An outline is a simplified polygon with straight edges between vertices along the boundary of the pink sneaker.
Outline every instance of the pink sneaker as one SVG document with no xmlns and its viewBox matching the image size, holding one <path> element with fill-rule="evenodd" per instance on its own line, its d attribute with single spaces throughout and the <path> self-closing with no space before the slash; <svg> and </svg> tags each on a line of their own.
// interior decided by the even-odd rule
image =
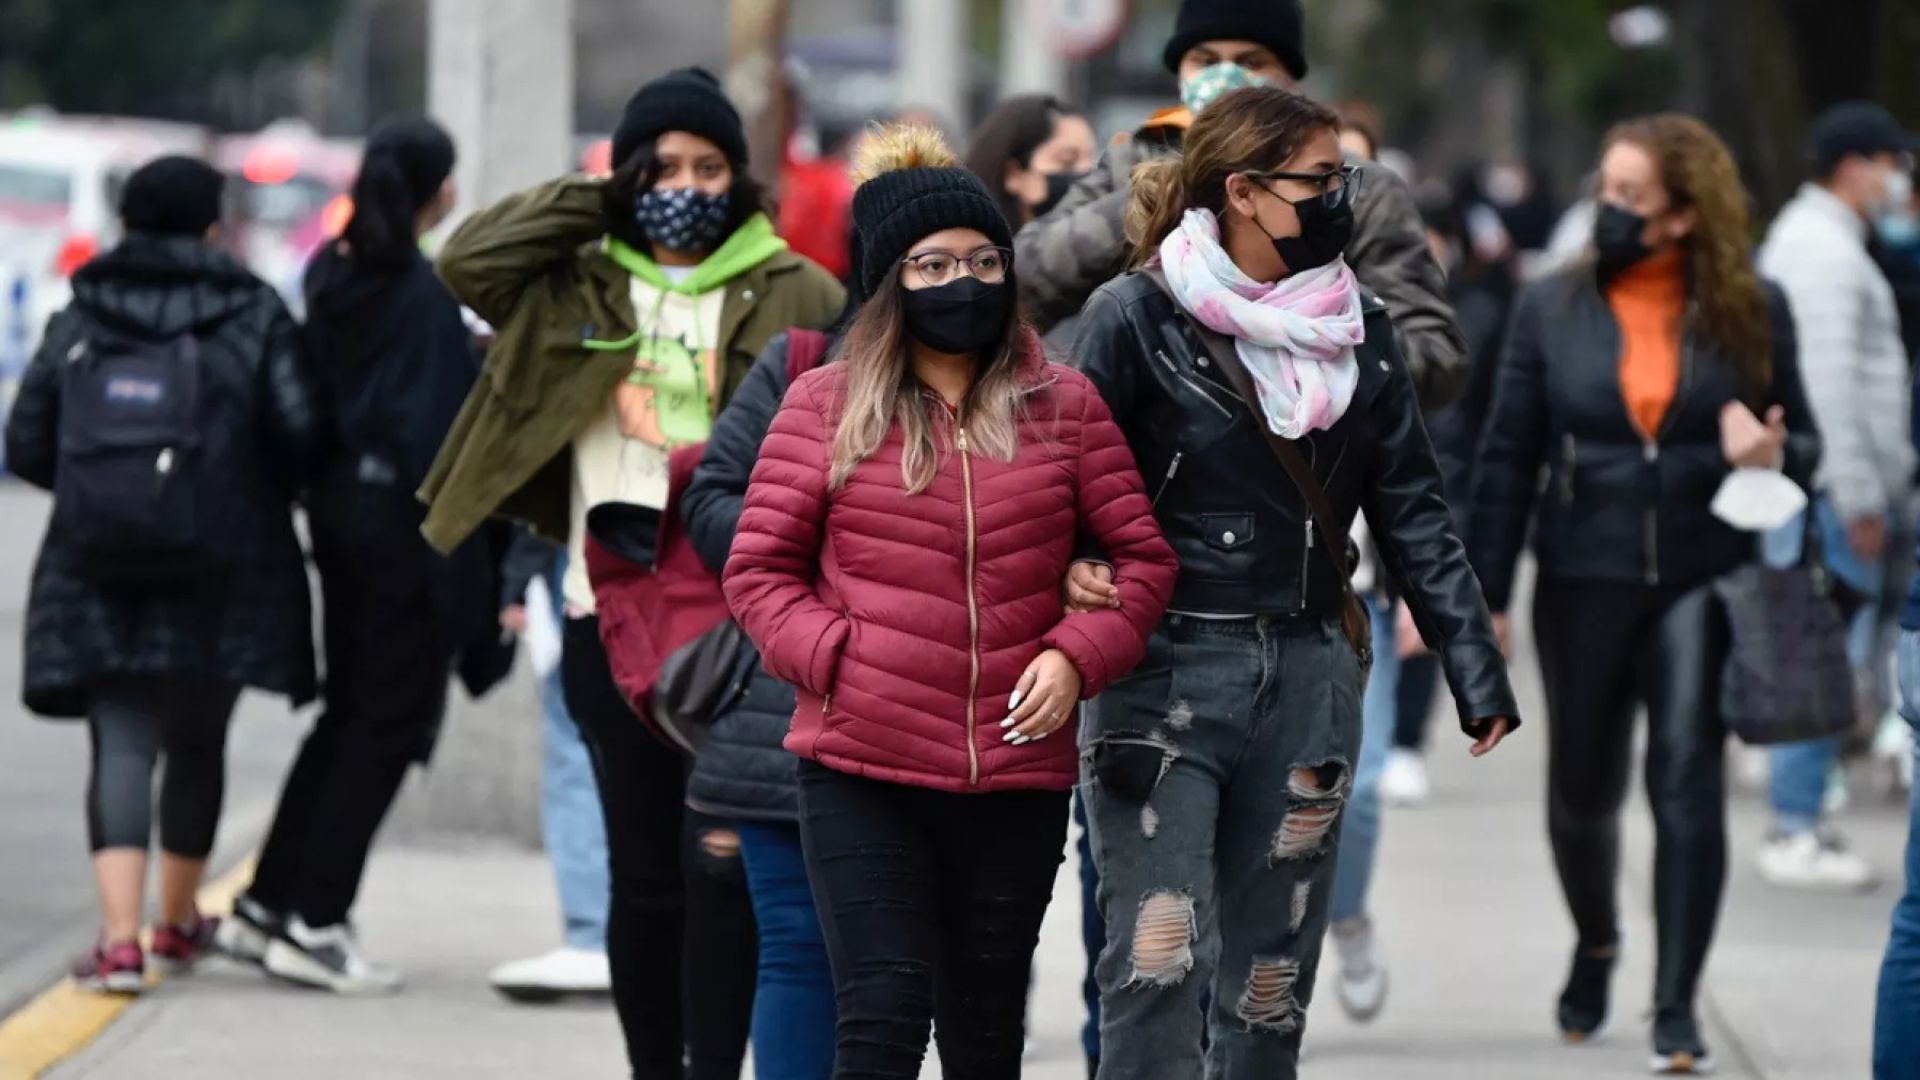
<svg viewBox="0 0 1920 1080">
<path fill-rule="evenodd" d="M 145 988 L 145 965 L 142 950 L 136 942 L 108 943 L 103 940 L 75 964 L 71 974 L 74 981 L 81 989 L 99 993 L 138 994 Z"/>
<path fill-rule="evenodd" d="M 152 931 L 150 952 L 157 965 L 164 971 L 173 972 L 189 970 L 200 959 L 214 950 L 214 941 L 219 925 L 219 919 L 197 915 L 192 923 L 179 926 L 158 925 Z"/>
</svg>

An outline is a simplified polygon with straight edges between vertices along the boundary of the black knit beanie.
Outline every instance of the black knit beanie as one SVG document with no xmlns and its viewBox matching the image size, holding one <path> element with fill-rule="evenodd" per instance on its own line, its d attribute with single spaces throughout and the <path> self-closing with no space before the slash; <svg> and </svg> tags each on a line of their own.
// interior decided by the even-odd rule
<svg viewBox="0 0 1920 1080">
<path fill-rule="evenodd" d="M 1177 73 L 1185 53 L 1202 42 L 1221 40 L 1249 41 L 1269 48 L 1296 79 L 1305 78 L 1308 69 L 1304 53 L 1304 18 L 1299 0 L 1181 0 L 1175 32 L 1168 44 L 1163 58 L 1167 69 Z"/>
<path fill-rule="evenodd" d="M 681 130 L 707 139 L 716 145 L 735 167 L 745 166 L 749 157 L 743 121 L 713 74 L 698 66 L 675 70 L 642 86 L 627 103 L 621 120 L 611 139 L 612 161 L 616 169 L 624 165 L 641 147 L 651 145 L 662 133 Z"/>
<path fill-rule="evenodd" d="M 224 176 L 205 162 L 188 156 L 170 155 L 155 159 L 137 169 L 128 177 L 121 195 L 120 210 L 123 223 L 128 231 L 171 235 L 200 236 L 220 220 Z"/>
<path fill-rule="evenodd" d="M 981 181 L 971 171 L 959 166 L 939 135 L 928 128 L 896 127 L 871 134 L 856 158 L 855 173 L 862 181 L 854 193 L 852 216 L 859 243 L 858 285 L 862 296 L 871 296 L 914 244 L 928 236 L 947 229 L 972 228 L 986 235 L 992 244 L 1011 249 L 1012 233 L 1006 218 Z"/>
</svg>

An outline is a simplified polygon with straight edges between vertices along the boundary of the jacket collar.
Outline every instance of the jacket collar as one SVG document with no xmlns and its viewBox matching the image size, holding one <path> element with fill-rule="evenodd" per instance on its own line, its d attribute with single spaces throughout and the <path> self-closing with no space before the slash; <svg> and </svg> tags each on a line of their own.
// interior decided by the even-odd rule
<svg viewBox="0 0 1920 1080">
<path fill-rule="evenodd" d="M 1864 244 L 1870 235 L 1868 223 L 1830 191 L 1813 182 L 1803 184 L 1792 205 L 1808 216 L 1819 220 L 1836 229 L 1842 229 L 1857 242 Z"/>
</svg>

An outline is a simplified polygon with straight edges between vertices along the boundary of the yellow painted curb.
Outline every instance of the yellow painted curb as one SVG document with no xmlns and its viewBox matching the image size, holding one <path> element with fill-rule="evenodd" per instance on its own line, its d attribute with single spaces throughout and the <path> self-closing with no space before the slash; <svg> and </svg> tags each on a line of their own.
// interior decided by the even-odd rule
<svg viewBox="0 0 1920 1080">
<path fill-rule="evenodd" d="M 86 992 L 64 979 L 0 1022 L 0 1080 L 32 1080 L 54 1065 L 85 1047 L 118 1018 L 137 998 Z M 254 860 L 250 857 L 232 871 L 203 887 L 197 897 L 202 911 L 212 914 L 229 912 L 234 898 L 252 877 Z M 149 988 L 159 981 L 157 973 L 149 972 Z"/>
</svg>

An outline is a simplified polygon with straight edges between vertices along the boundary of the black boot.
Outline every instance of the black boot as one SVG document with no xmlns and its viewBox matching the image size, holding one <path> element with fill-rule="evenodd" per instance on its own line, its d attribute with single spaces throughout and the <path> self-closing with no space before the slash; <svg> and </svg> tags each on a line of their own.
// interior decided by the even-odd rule
<svg viewBox="0 0 1920 1080">
<path fill-rule="evenodd" d="M 1650 1064 L 1651 1070 L 1657 1075 L 1705 1075 L 1713 1071 L 1714 1061 L 1701 1036 L 1698 1024 L 1690 1009 L 1669 1007 L 1656 1012 L 1653 1031 L 1654 1052 Z"/>
<path fill-rule="evenodd" d="M 1564 1039 L 1570 1043 L 1584 1043 L 1596 1037 L 1606 1025 L 1609 1008 L 1609 984 L 1617 953 L 1613 947 L 1598 952 L 1582 949 L 1576 951 L 1568 979 L 1558 1001 L 1557 1020 Z"/>
</svg>

